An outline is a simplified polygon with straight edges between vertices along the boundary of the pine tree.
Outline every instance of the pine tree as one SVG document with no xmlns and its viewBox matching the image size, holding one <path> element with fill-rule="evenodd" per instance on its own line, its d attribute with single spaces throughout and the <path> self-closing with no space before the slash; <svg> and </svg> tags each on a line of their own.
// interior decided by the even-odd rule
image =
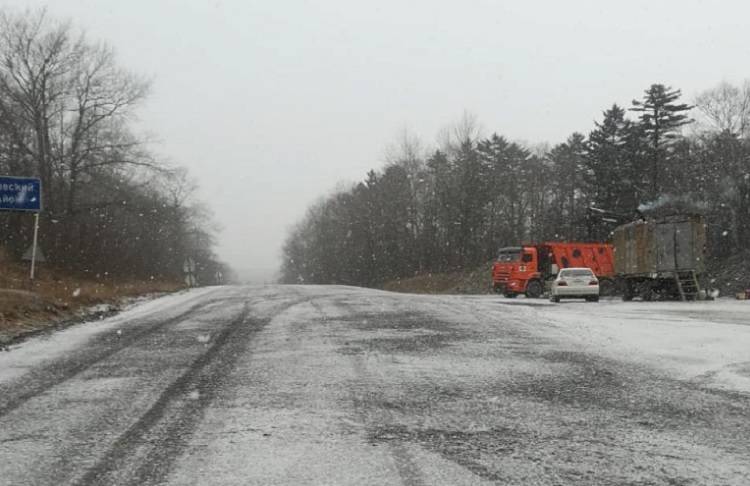
<svg viewBox="0 0 750 486">
<path fill-rule="evenodd" d="M 681 91 L 661 84 L 652 84 L 650 88 L 645 91 L 642 101 L 633 100 L 631 111 L 639 113 L 639 121 L 648 145 L 649 152 L 650 178 L 650 197 L 655 198 L 660 194 L 663 168 L 667 158 L 669 145 L 679 136 L 679 128 L 694 121 L 685 113 L 694 108 L 687 104 L 675 102 L 681 97 Z"/>
<path fill-rule="evenodd" d="M 585 203 L 584 199 L 588 190 L 585 177 L 587 153 L 587 144 L 584 135 L 576 132 L 569 136 L 566 142 L 553 147 L 548 154 L 548 159 L 552 164 L 551 169 L 552 179 L 550 183 L 552 194 L 552 199 L 549 214 L 550 218 L 549 231 L 562 238 L 569 239 L 579 239 L 585 237 Z"/>
<path fill-rule="evenodd" d="M 603 112 L 603 118 L 601 122 L 595 122 L 595 128 L 589 135 L 587 165 L 587 183 L 591 186 L 592 196 L 592 202 L 595 206 L 606 210 L 618 212 L 628 212 L 635 209 L 633 195 L 639 178 L 634 169 L 634 165 L 629 148 L 633 126 L 631 122 L 625 119 L 625 111 L 615 103 L 611 108 Z"/>
</svg>

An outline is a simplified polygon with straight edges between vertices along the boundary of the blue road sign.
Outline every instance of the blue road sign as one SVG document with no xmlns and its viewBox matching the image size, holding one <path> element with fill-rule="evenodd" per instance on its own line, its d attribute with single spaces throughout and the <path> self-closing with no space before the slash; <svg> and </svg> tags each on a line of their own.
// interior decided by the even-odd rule
<svg viewBox="0 0 750 486">
<path fill-rule="evenodd" d="M 14 211 L 41 212 L 41 181 L 37 178 L 12 177 L 0 176 L 0 210 Z"/>
</svg>

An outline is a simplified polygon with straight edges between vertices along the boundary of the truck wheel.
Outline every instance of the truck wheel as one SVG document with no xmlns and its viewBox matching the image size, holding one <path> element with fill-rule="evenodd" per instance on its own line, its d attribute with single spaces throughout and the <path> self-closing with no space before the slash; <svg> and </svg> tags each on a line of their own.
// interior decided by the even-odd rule
<svg viewBox="0 0 750 486">
<path fill-rule="evenodd" d="M 530 298 L 540 298 L 543 293 L 543 287 L 541 283 L 537 280 L 533 280 L 528 283 L 525 295 Z"/>
</svg>

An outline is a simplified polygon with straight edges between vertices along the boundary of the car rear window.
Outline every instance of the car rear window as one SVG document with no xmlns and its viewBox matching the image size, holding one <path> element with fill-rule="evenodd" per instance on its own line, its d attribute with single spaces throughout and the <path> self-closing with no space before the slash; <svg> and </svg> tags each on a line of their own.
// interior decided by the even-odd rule
<svg viewBox="0 0 750 486">
<path fill-rule="evenodd" d="M 593 272 L 589 269 L 570 269 L 566 270 L 562 270 L 560 275 L 563 277 L 589 277 L 593 275 Z"/>
</svg>

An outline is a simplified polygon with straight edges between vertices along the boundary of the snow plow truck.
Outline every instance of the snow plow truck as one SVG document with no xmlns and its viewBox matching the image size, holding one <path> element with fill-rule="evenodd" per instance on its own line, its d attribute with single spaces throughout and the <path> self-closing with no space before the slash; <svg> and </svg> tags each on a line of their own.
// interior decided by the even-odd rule
<svg viewBox="0 0 750 486">
<path fill-rule="evenodd" d="M 614 261 L 612 245 L 602 243 L 546 242 L 547 243 L 530 244 L 514 247 L 501 248 L 492 270 L 493 290 L 510 298 L 522 294 L 532 298 L 541 297 L 561 268 L 586 267 L 591 269 L 599 280 L 602 294 L 608 294 L 614 287 Z"/>
</svg>

